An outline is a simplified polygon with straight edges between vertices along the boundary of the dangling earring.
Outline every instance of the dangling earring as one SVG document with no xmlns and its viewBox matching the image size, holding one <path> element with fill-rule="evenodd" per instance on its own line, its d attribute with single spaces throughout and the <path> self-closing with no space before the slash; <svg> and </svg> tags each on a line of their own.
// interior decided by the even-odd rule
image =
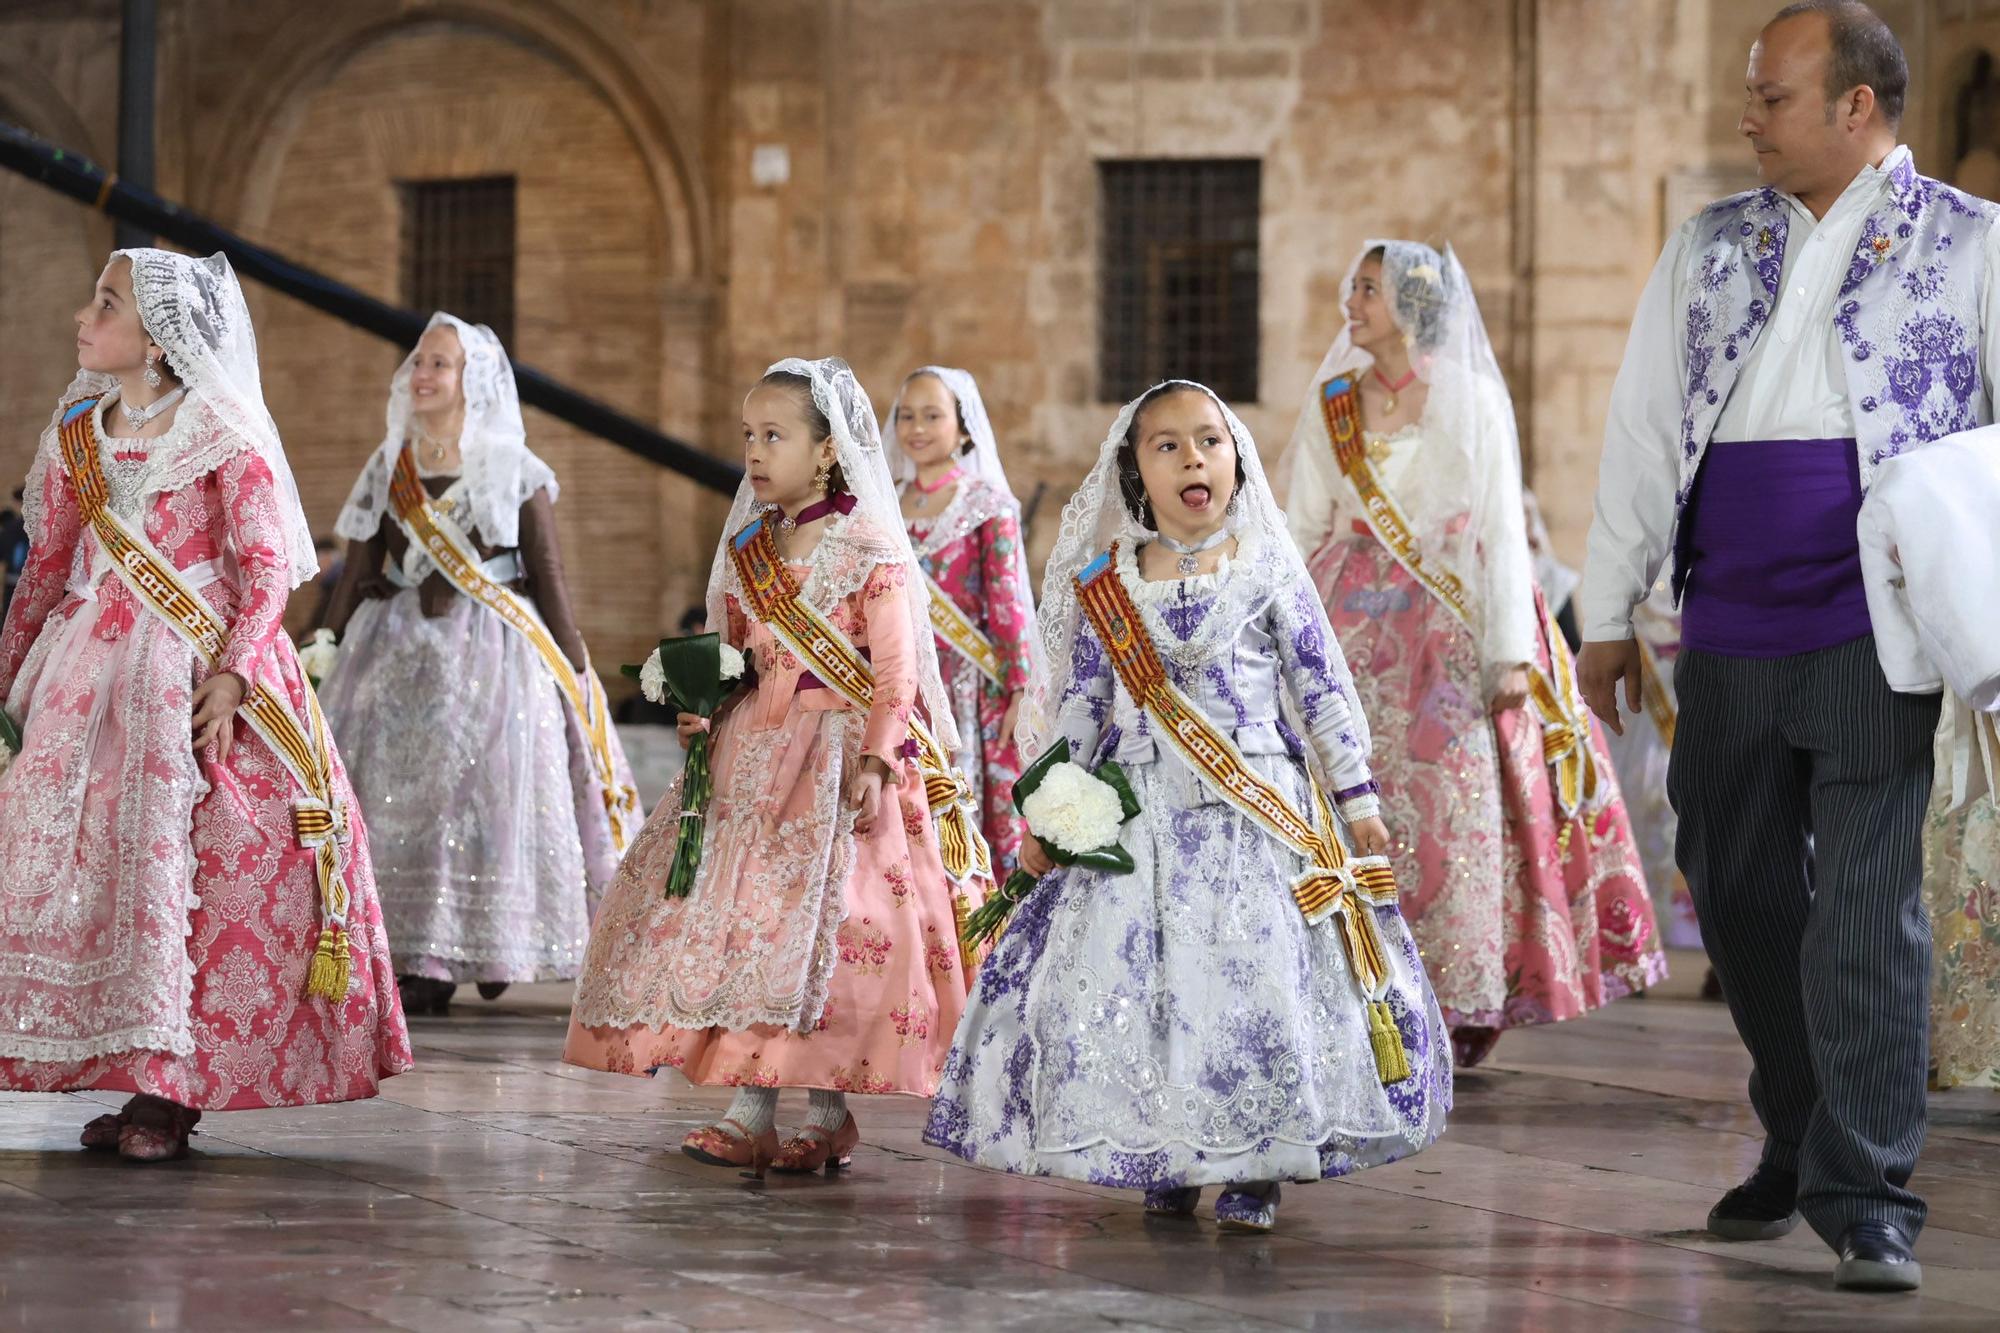
<svg viewBox="0 0 2000 1333">
<path fill-rule="evenodd" d="M 150 388 L 158 389 L 163 385 L 164 381 L 157 367 L 157 357 L 149 353 L 142 378 Z"/>
<path fill-rule="evenodd" d="M 814 473 L 813 482 L 815 489 L 823 492 L 830 491 L 832 466 L 831 460 L 822 460 Z"/>
<path fill-rule="evenodd" d="M 1225 507 L 1225 514 L 1230 517 L 1237 514 L 1241 490 L 1233 491 L 1230 499 Z"/>
<path fill-rule="evenodd" d="M 1121 495 L 1129 513 L 1132 513 L 1141 526 L 1149 530 L 1154 528 L 1150 503 L 1145 493 L 1143 482 L 1135 471 L 1128 471 L 1121 465 L 1118 471 L 1118 479 Z"/>
</svg>

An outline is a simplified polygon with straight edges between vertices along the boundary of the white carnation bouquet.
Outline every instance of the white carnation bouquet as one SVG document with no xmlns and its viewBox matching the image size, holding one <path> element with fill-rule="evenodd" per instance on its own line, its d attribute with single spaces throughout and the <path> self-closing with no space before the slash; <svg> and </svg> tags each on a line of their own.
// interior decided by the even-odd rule
<svg viewBox="0 0 2000 1333">
<path fill-rule="evenodd" d="M 709 719 L 746 675 L 746 662 L 741 652 L 712 633 L 663 640 L 641 667 L 624 667 L 624 673 L 637 678 L 643 695 L 651 702 Z M 709 734 L 704 731 L 691 736 L 680 785 L 682 809 L 675 854 L 665 888 L 668 897 L 684 897 L 690 892 L 703 850 L 705 811 L 714 787 L 709 761 Z"/>
<path fill-rule="evenodd" d="M 298 656 L 303 670 L 314 687 L 318 689 L 331 673 L 338 659 L 338 650 L 336 637 L 332 629 L 320 628 L 315 630 L 304 644 L 299 647 Z"/>
<path fill-rule="evenodd" d="M 1124 823 L 1139 813 L 1139 804 L 1124 769 L 1114 761 L 1104 761 L 1094 772 L 1070 761 L 1067 740 L 1058 742 L 1025 768 L 1013 787 L 1013 799 L 1028 828 L 1057 866 L 1077 866 L 1115 873 L 1129 873 L 1135 868 L 1132 856 L 1118 841 Z M 1002 932 L 1013 910 L 1038 883 L 1025 870 L 1018 870 L 967 919 L 965 933 L 968 949 L 990 941 Z"/>
</svg>

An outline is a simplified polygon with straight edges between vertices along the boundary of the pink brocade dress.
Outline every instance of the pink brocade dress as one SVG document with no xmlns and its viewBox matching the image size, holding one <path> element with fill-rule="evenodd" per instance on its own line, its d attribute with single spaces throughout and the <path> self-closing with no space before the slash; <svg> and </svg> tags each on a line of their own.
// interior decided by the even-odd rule
<svg viewBox="0 0 2000 1333">
<path fill-rule="evenodd" d="M 1016 744 L 1000 745 L 999 734 L 1011 699 L 1027 689 L 1031 661 L 1024 649 L 1024 637 L 1033 633 L 1031 591 L 1019 583 L 1015 553 L 1021 541 L 1019 514 L 1013 498 L 985 481 L 968 480 L 938 518 L 908 520 L 909 537 L 927 573 L 993 644 L 1002 680 L 993 682 L 938 635 L 935 649 L 962 743 L 955 759 L 972 786 L 984 834 L 992 853 L 995 883 L 1003 882 L 1017 864 L 1025 828 L 1013 804 L 1013 785 L 1023 767 Z"/>
<path fill-rule="evenodd" d="M 306 971 L 322 925 L 314 860 L 292 833 L 293 780 L 239 716 L 226 764 L 190 745 L 193 691 L 211 674 L 189 646 L 110 574 L 58 464 L 47 468 L 30 558 L 0 638 L 0 701 L 24 725 L 23 750 L 0 780 L 0 1089 L 48 1092 L 99 1089 L 147 1093 L 207 1111 L 303 1105 L 372 1097 L 381 1079 L 410 1068 L 411 1057 L 358 812 L 345 853 L 353 979 L 343 1003 L 304 998 Z M 305 686 L 297 656 L 280 628 L 289 587 L 272 473 L 249 448 L 174 490 L 139 490 L 121 505 L 118 470 L 144 454 L 142 441 L 114 441 L 112 506 L 193 581 L 231 629 L 221 668 L 270 686 L 302 706 Z M 337 751 L 332 762 L 335 795 L 358 811 Z"/>
<path fill-rule="evenodd" d="M 689 896 L 671 900 L 663 894 L 680 820 L 680 784 L 669 790 L 628 852 L 593 925 L 564 1054 L 567 1063 L 638 1076 L 671 1066 L 695 1084 L 791 1087 L 931 1096 L 969 989 L 959 957 L 953 900 L 917 767 L 902 756 L 916 694 L 904 569 L 881 563 L 848 579 L 851 593 L 804 564 L 791 567 L 811 602 L 872 658 L 875 705 L 864 714 L 810 675 L 761 623 L 749 623 L 732 596 L 727 637 L 755 657 L 756 689 L 717 717 L 710 751 L 715 790 L 707 815 L 703 858 Z M 871 836 L 857 837 L 842 798 L 846 782 L 865 756 L 880 757 L 894 772 Z"/>
<path fill-rule="evenodd" d="M 1403 909 L 1449 1026 L 1504 1028 L 1566 1020 L 1658 982 L 1667 970 L 1637 851 L 1601 731 L 1592 721 L 1591 743 L 1607 796 L 1564 828 L 1559 818 L 1540 723 L 1528 707 L 1490 715 L 1477 648 L 1470 631 L 1357 520 L 1351 530 L 1334 530 L 1307 563 L 1353 673 L 1360 703 L 1374 730 L 1373 768 L 1390 831 Z M 1545 641 L 1536 667 L 1552 670 Z"/>
</svg>

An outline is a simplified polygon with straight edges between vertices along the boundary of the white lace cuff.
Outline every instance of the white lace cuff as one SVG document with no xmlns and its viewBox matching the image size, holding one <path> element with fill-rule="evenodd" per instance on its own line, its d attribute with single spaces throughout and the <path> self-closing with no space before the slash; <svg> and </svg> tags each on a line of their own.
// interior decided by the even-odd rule
<svg viewBox="0 0 2000 1333">
<path fill-rule="evenodd" d="M 1337 811 L 1344 822 L 1351 825 L 1359 820 L 1378 816 L 1380 811 L 1380 800 L 1377 794 L 1370 792 L 1337 803 Z"/>
</svg>

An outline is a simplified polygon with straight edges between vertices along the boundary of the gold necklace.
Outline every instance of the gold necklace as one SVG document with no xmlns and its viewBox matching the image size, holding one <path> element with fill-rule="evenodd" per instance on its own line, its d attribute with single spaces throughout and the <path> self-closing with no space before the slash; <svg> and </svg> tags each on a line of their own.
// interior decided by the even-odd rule
<svg viewBox="0 0 2000 1333">
<path fill-rule="evenodd" d="M 413 423 L 419 445 L 420 457 L 429 467 L 436 468 L 443 466 L 449 456 L 453 442 L 442 441 L 431 435 L 421 423 Z"/>
</svg>

